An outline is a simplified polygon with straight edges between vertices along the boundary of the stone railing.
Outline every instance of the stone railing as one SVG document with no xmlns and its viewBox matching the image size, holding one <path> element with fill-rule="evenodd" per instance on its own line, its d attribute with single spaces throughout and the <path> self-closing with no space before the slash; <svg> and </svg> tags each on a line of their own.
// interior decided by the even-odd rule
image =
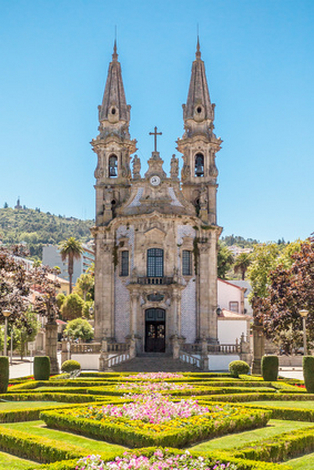
<svg viewBox="0 0 314 470">
<path fill-rule="evenodd" d="M 125 362 L 130 360 L 131 358 L 130 353 L 128 352 L 124 352 L 124 353 L 113 356 L 107 359 L 107 368 L 110 368 L 114 366 Z"/>
<path fill-rule="evenodd" d="M 129 347 L 130 346 L 126 343 L 108 343 L 107 346 L 107 353 L 118 352 L 120 353 L 128 351 Z"/>
<path fill-rule="evenodd" d="M 101 349 L 101 343 L 70 343 L 71 345 L 71 350 L 70 348 L 71 353 L 78 354 L 95 354 L 100 353 Z"/>
<path fill-rule="evenodd" d="M 208 345 L 207 350 L 209 354 L 227 354 L 225 355 L 232 354 L 239 354 L 241 351 L 240 345 L 236 344 L 220 344 L 218 345 Z"/>
<path fill-rule="evenodd" d="M 173 277 L 138 277 L 137 279 L 137 283 L 141 285 L 168 285 L 173 284 Z"/>
<path fill-rule="evenodd" d="M 238 341 L 234 344 L 209 344 L 205 345 L 205 351 L 203 343 L 191 344 L 183 344 L 183 350 L 191 354 L 204 354 L 206 350 L 208 354 L 223 354 L 227 355 L 238 354 L 245 352 L 249 343 L 242 341 L 238 342 Z"/>
<path fill-rule="evenodd" d="M 202 362 L 201 358 L 196 357 L 184 351 L 180 351 L 179 356 L 179 360 L 186 363 L 199 368 L 200 369 L 202 369 Z"/>
</svg>

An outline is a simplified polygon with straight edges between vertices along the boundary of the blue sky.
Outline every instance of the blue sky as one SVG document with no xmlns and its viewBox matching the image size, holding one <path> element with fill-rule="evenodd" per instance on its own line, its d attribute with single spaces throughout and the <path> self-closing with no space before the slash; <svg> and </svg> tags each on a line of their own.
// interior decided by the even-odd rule
<svg viewBox="0 0 314 470">
<path fill-rule="evenodd" d="M 195 56 L 197 23 L 199 26 L 202 56 L 205 62 L 212 103 L 216 103 L 215 133 L 223 139 L 222 149 L 216 157 L 219 171 L 218 206 L 218 222 L 224 229 L 223 235 L 234 234 L 266 241 L 282 238 L 289 240 L 308 237 L 313 230 L 314 175 L 314 2 L 310 0 L 183 0 L 179 1 L 75 0 L 0 0 L 0 148 L 1 162 L 0 185 L 0 207 L 6 202 L 13 207 L 19 195 L 26 206 L 57 214 L 86 218 L 94 218 L 94 173 L 96 158 L 89 143 L 97 134 L 97 107 L 101 102 L 113 45 L 115 24 L 118 31 L 118 48 L 127 100 L 131 107 L 131 136 L 138 140 L 138 154 L 142 161 L 142 173 L 153 149 L 153 139 L 148 134 L 156 124 L 163 134 L 158 143 L 165 169 L 169 172 L 171 154 L 177 153 L 175 141 L 183 133 L 182 104 L 186 101 L 192 62 Z"/>
</svg>

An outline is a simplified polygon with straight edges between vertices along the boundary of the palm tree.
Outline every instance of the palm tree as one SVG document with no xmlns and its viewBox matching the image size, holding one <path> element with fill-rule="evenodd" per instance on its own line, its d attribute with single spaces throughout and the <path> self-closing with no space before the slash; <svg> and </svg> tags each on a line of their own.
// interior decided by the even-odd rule
<svg viewBox="0 0 314 470">
<path fill-rule="evenodd" d="M 240 273 L 243 281 L 245 278 L 245 274 L 252 261 L 251 262 L 251 258 L 250 253 L 241 253 L 236 257 L 234 265 L 234 270 L 235 274 Z"/>
<path fill-rule="evenodd" d="M 81 242 L 74 237 L 70 237 L 69 239 L 64 241 L 60 243 L 59 248 L 60 246 L 60 252 L 62 261 L 68 260 L 69 287 L 70 295 L 72 292 L 72 283 L 73 269 L 74 259 L 80 259 L 83 252 L 83 248 Z"/>
</svg>

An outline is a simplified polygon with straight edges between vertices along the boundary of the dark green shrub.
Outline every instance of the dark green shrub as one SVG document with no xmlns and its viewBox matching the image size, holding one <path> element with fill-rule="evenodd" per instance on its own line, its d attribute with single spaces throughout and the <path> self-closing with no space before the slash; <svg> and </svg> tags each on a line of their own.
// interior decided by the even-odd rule
<svg viewBox="0 0 314 470">
<path fill-rule="evenodd" d="M 266 381 L 277 381 L 279 365 L 279 361 L 277 356 L 263 356 L 262 359 L 261 363 L 262 373 L 263 379 Z"/>
<path fill-rule="evenodd" d="M 248 374 L 250 370 L 250 368 L 248 364 L 244 361 L 238 360 L 234 361 L 232 361 L 229 365 L 229 370 L 232 377 L 238 378 L 240 374 Z"/>
<path fill-rule="evenodd" d="M 9 361 L 8 357 L 0 357 L 0 393 L 6 393 L 7 391 L 9 380 Z"/>
<path fill-rule="evenodd" d="M 81 368 L 81 366 L 79 362 L 74 360 L 67 360 L 62 364 L 61 369 L 64 373 L 65 372 L 69 373 L 73 371 L 80 370 Z"/>
<path fill-rule="evenodd" d="M 50 374 L 50 358 L 47 356 L 38 356 L 34 357 L 34 379 L 37 380 L 49 380 Z"/>
<path fill-rule="evenodd" d="M 303 367 L 304 381 L 306 389 L 308 393 L 314 393 L 314 357 L 312 356 L 304 356 L 303 359 Z"/>
</svg>

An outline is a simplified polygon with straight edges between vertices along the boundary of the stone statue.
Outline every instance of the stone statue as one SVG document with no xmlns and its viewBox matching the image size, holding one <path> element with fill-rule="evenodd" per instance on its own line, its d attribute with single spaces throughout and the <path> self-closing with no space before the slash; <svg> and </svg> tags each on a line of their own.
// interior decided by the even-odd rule
<svg viewBox="0 0 314 470">
<path fill-rule="evenodd" d="M 207 193 L 207 189 L 205 188 L 203 188 L 200 195 L 200 204 L 201 210 L 202 208 L 207 209 L 208 199 Z"/>
<path fill-rule="evenodd" d="M 133 159 L 133 179 L 140 179 L 141 175 L 140 177 L 141 163 L 139 158 L 136 154 Z"/>
<path fill-rule="evenodd" d="M 173 154 L 171 160 L 171 171 L 170 169 L 171 178 L 175 179 L 178 178 L 179 170 L 179 163 L 178 158 L 175 157 L 175 154 Z"/>
</svg>

